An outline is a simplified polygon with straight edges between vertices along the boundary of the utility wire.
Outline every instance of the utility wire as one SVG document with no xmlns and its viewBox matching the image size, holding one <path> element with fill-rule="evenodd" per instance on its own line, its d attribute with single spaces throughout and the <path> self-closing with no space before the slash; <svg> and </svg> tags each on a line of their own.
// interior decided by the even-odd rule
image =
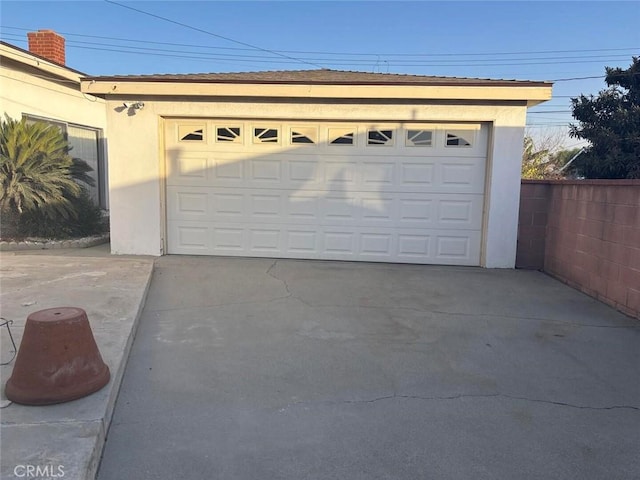
<svg viewBox="0 0 640 480">
<path fill-rule="evenodd" d="M 107 3 L 127 9 L 155 18 L 193 30 L 202 33 L 247 47 L 258 50 L 295 61 L 299 63 L 302 63 L 320 68 L 324 68 L 323 66 L 316 63 L 310 62 L 277 52 L 227 37 L 202 29 L 158 15 L 110 0 L 103 0 Z"/>
<path fill-rule="evenodd" d="M 568 79 L 563 79 L 549 80 L 553 82 L 561 81 L 578 80 L 588 78 L 605 78 L 605 76 L 594 76 L 590 77 L 579 77 Z M 580 96 L 582 94 L 578 94 L 574 95 L 554 95 L 551 100 L 555 99 L 566 98 L 572 99 Z M 199 57 L 177 56 L 167 55 L 163 55 L 166 56 L 182 58 L 203 60 Z M 29 59 L 33 59 L 35 57 L 28 55 L 21 55 L 17 53 L 15 54 Z M 116 52 L 121 53 L 133 53 L 135 52 L 130 52 L 115 50 Z M 94 48 L 88 47 L 73 47 L 78 48 L 92 49 Z M 148 55 L 162 55 L 158 54 L 148 53 Z M 229 60 L 217 59 L 220 61 L 231 61 Z M 103 50 L 112 51 L 105 49 L 100 49 Z"/>
<path fill-rule="evenodd" d="M 510 52 L 462 53 L 419 53 L 415 54 L 407 53 L 383 53 L 351 52 L 309 51 L 285 50 L 264 50 L 270 53 L 311 54 L 326 55 L 361 56 L 382 57 L 431 57 L 454 56 L 488 56 L 511 55 L 552 54 L 573 53 L 639 51 L 640 47 L 630 47 L 626 48 L 592 49 L 559 50 Z M 175 23 L 184 26 L 240 44 L 249 46 L 252 48 L 224 47 L 206 46 L 202 45 L 168 42 L 163 42 L 115 37 L 80 34 L 68 32 L 58 32 L 62 35 L 130 42 L 163 45 L 190 47 L 208 49 L 237 50 L 254 50 L 260 48 L 218 35 L 192 27 L 152 14 L 145 12 L 107 0 L 109 4 L 111 3 Z M 10 29 L 24 31 L 33 31 L 31 29 L 9 26 L 0 26 L 0 29 Z M 565 57 L 554 57 L 557 58 L 567 58 Z"/>
<path fill-rule="evenodd" d="M 66 44 L 71 47 L 125 53 L 150 55 L 151 54 L 174 57 L 195 58 L 218 60 L 222 57 L 240 61 L 250 60 L 263 62 L 276 62 L 272 58 L 265 60 L 265 56 L 221 53 L 196 52 L 192 51 L 144 47 L 131 46 L 108 43 L 77 41 L 70 41 Z M 545 65 L 575 63 L 599 63 L 611 61 L 616 61 L 617 57 L 627 58 L 627 55 L 614 55 L 609 57 L 596 56 L 568 57 L 554 57 L 550 58 L 538 57 L 528 58 L 521 62 L 512 63 L 484 63 L 497 61 L 492 59 L 456 60 L 404 60 L 411 63 L 393 63 L 393 66 L 414 66 L 463 67 L 468 68 L 470 63 L 474 63 L 474 66 L 508 66 L 531 65 Z M 332 65 L 370 65 L 371 59 L 351 59 L 339 58 L 335 59 L 315 58 L 297 58 L 293 62 L 288 61 L 280 63 L 297 63 L 301 61 L 316 65 L 311 62 L 328 62 Z M 567 59 L 563 61 L 530 62 L 529 60 L 557 60 L 559 59 Z M 17 36 L 14 34 L 5 34 L 5 36 Z M 598 58 L 598 60 L 586 60 L 592 58 Z M 99 48 L 101 47 L 115 47 L 113 48 Z M 91 47 L 84 45 L 96 45 Z M 446 62 L 444 63 L 432 63 L 434 62 Z"/>
<path fill-rule="evenodd" d="M 69 44 L 68 47 L 88 50 L 103 51 L 126 54 L 192 59 L 207 61 L 225 61 L 280 64 L 290 64 L 303 63 L 321 68 L 325 68 L 312 60 L 326 61 L 328 65 L 339 66 L 354 66 L 358 67 L 369 66 L 372 62 L 365 60 L 351 60 L 343 59 L 335 60 L 313 59 L 290 59 L 286 56 L 281 60 L 252 55 L 236 55 L 213 53 L 209 54 L 203 53 L 147 48 L 135 50 L 122 50 L 126 47 L 114 45 L 121 48 L 104 48 Z M 579 61 L 545 62 L 492 63 L 486 63 L 471 65 L 475 67 L 504 66 L 543 65 L 564 64 L 602 63 L 602 60 L 581 60 Z M 388 63 L 394 67 L 437 67 L 460 68 L 468 69 L 470 65 L 466 62 L 462 64 L 453 64 L 433 63 L 426 61 L 401 63 Z M 176 52 L 174 53 L 159 53 L 161 52 Z M 601 78 L 599 77 L 586 77 L 590 78 Z M 558 81 L 568 81 L 562 79 Z"/>
<path fill-rule="evenodd" d="M 165 53 L 171 53 L 190 54 L 206 56 L 214 56 L 232 57 L 240 59 L 245 58 L 253 59 L 260 58 L 264 58 L 263 56 L 222 53 L 197 52 L 193 51 L 162 48 L 142 47 L 125 45 L 110 43 L 73 40 L 67 42 L 67 46 L 88 45 L 103 47 L 112 47 L 124 49 L 133 52 L 141 51 L 145 52 L 149 51 Z M 592 59 L 591 63 L 597 63 L 609 61 L 614 61 L 619 58 L 628 58 L 628 55 L 611 55 L 607 56 L 599 55 L 589 55 L 587 56 L 553 57 L 532 57 L 521 60 L 528 62 L 534 60 L 578 60 L 572 63 L 583 63 L 583 60 Z M 472 63 L 482 63 L 490 61 L 498 61 L 490 59 L 463 59 L 461 60 L 404 60 L 427 65 L 434 61 L 442 62 L 448 64 L 463 63 L 465 67 Z M 370 64 L 371 59 L 361 60 L 363 59 L 345 59 L 339 58 L 335 59 L 317 58 L 298 58 L 298 60 L 340 62 L 344 61 L 350 64 L 359 63 L 363 63 Z M 23 38 L 19 35 L 10 33 L 3 36 L 8 37 L 13 37 L 21 40 Z M 543 62 L 543 64 L 568 63 L 564 61 L 562 62 Z M 504 65 L 520 65 L 520 63 L 505 63 Z M 424 57 L 428 55 L 415 55 L 415 57 Z M 538 64 L 536 63 L 525 63 L 528 64 Z"/>
</svg>

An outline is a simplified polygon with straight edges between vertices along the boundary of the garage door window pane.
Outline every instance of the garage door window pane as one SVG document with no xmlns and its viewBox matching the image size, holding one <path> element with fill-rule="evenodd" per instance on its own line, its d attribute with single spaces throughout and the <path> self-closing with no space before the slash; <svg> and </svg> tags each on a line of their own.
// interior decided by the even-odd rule
<svg viewBox="0 0 640 480">
<path fill-rule="evenodd" d="M 317 129 L 313 127 L 292 127 L 291 130 L 291 144 L 313 144 L 317 143 Z"/>
<path fill-rule="evenodd" d="M 473 130 L 454 130 L 446 132 L 446 147 L 471 147 L 473 142 L 473 138 L 475 133 Z"/>
<path fill-rule="evenodd" d="M 431 147 L 433 138 L 433 132 L 428 130 L 408 130 L 406 137 L 406 146 Z"/>
<path fill-rule="evenodd" d="M 378 146 L 387 145 L 385 146 L 393 145 L 393 130 L 369 130 L 367 144 L 370 145 Z"/>
<path fill-rule="evenodd" d="M 218 127 L 216 130 L 216 142 L 238 143 L 242 143 L 241 131 L 241 127 Z"/>
<path fill-rule="evenodd" d="M 355 133 L 353 129 L 339 128 L 330 128 L 329 133 L 330 145 L 354 145 L 354 141 Z"/>
<path fill-rule="evenodd" d="M 279 133 L 277 129 L 271 128 L 254 128 L 254 143 L 279 143 Z"/>
<path fill-rule="evenodd" d="M 178 125 L 178 134 L 180 141 L 204 141 L 204 125 L 198 125 L 196 126 L 192 125 Z"/>
</svg>

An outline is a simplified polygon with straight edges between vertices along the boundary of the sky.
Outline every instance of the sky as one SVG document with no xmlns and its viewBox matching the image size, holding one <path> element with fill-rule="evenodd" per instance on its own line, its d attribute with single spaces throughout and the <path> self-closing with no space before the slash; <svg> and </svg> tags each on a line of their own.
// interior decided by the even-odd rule
<svg viewBox="0 0 640 480">
<path fill-rule="evenodd" d="M 0 39 L 27 50 L 26 32 L 51 28 L 66 38 L 67 66 L 91 75 L 221 72 L 329 68 L 338 70 L 465 77 L 554 81 L 553 100 L 529 110 L 527 118 L 528 131 L 539 144 L 553 137 L 566 148 L 582 146 L 581 141 L 567 137 L 568 124 L 572 122 L 570 97 L 594 94 L 605 88 L 605 66 L 628 68 L 632 55 L 640 56 L 640 1 L 610 2 L 581 1 L 555 2 L 527 1 L 494 2 L 362 1 L 139 1 L 105 0 L 83 1 L 0 1 Z"/>
</svg>

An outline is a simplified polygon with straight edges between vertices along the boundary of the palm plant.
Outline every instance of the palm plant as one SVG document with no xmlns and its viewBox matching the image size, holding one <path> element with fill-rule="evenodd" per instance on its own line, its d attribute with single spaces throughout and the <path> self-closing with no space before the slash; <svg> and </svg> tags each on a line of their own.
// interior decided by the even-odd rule
<svg viewBox="0 0 640 480">
<path fill-rule="evenodd" d="M 0 123 L 0 210 L 5 215 L 16 218 L 25 213 L 37 212 L 50 219 L 76 217 L 77 213 L 72 200 L 80 195 L 82 191 L 80 186 L 74 179 L 81 180 L 91 185 L 93 181 L 86 173 L 92 169 L 80 159 L 73 159 L 69 154 L 70 148 L 65 138 L 57 127 L 40 122 L 32 123 L 23 119 L 19 121 L 6 116 Z"/>
</svg>

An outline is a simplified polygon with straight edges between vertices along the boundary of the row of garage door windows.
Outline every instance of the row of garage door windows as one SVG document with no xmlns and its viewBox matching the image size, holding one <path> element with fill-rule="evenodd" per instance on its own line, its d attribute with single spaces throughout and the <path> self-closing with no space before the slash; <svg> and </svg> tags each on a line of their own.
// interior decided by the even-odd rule
<svg viewBox="0 0 640 480">
<path fill-rule="evenodd" d="M 405 146 L 412 147 L 429 147 L 433 145 L 434 134 L 433 130 L 409 129 L 405 131 Z M 447 130 L 445 134 L 445 147 L 472 147 L 475 130 Z M 318 130 L 314 127 L 291 127 L 289 140 L 291 144 L 316 144 L 318 140 Z M 368 129 L 367 134 L 367 145 L 374 146 L 390 146 L 394 144 L 394 130 L 388 129 Z M 260 127 L 253 127 L 253 144 L 280 144 L 280 132 L 278 128 Z M 355 145 L 355 130 L 348 128 L 328 128 L 329 145 Z M 220 126 L 216 129 L 216 142 L 223 143 L 243 143 L 242 126 Z M 178 136 L 180 141 L 189 142 L 205 142 L 205 127 L 195 127 L 191 125 L 178 125 Z"/>
</svg>

